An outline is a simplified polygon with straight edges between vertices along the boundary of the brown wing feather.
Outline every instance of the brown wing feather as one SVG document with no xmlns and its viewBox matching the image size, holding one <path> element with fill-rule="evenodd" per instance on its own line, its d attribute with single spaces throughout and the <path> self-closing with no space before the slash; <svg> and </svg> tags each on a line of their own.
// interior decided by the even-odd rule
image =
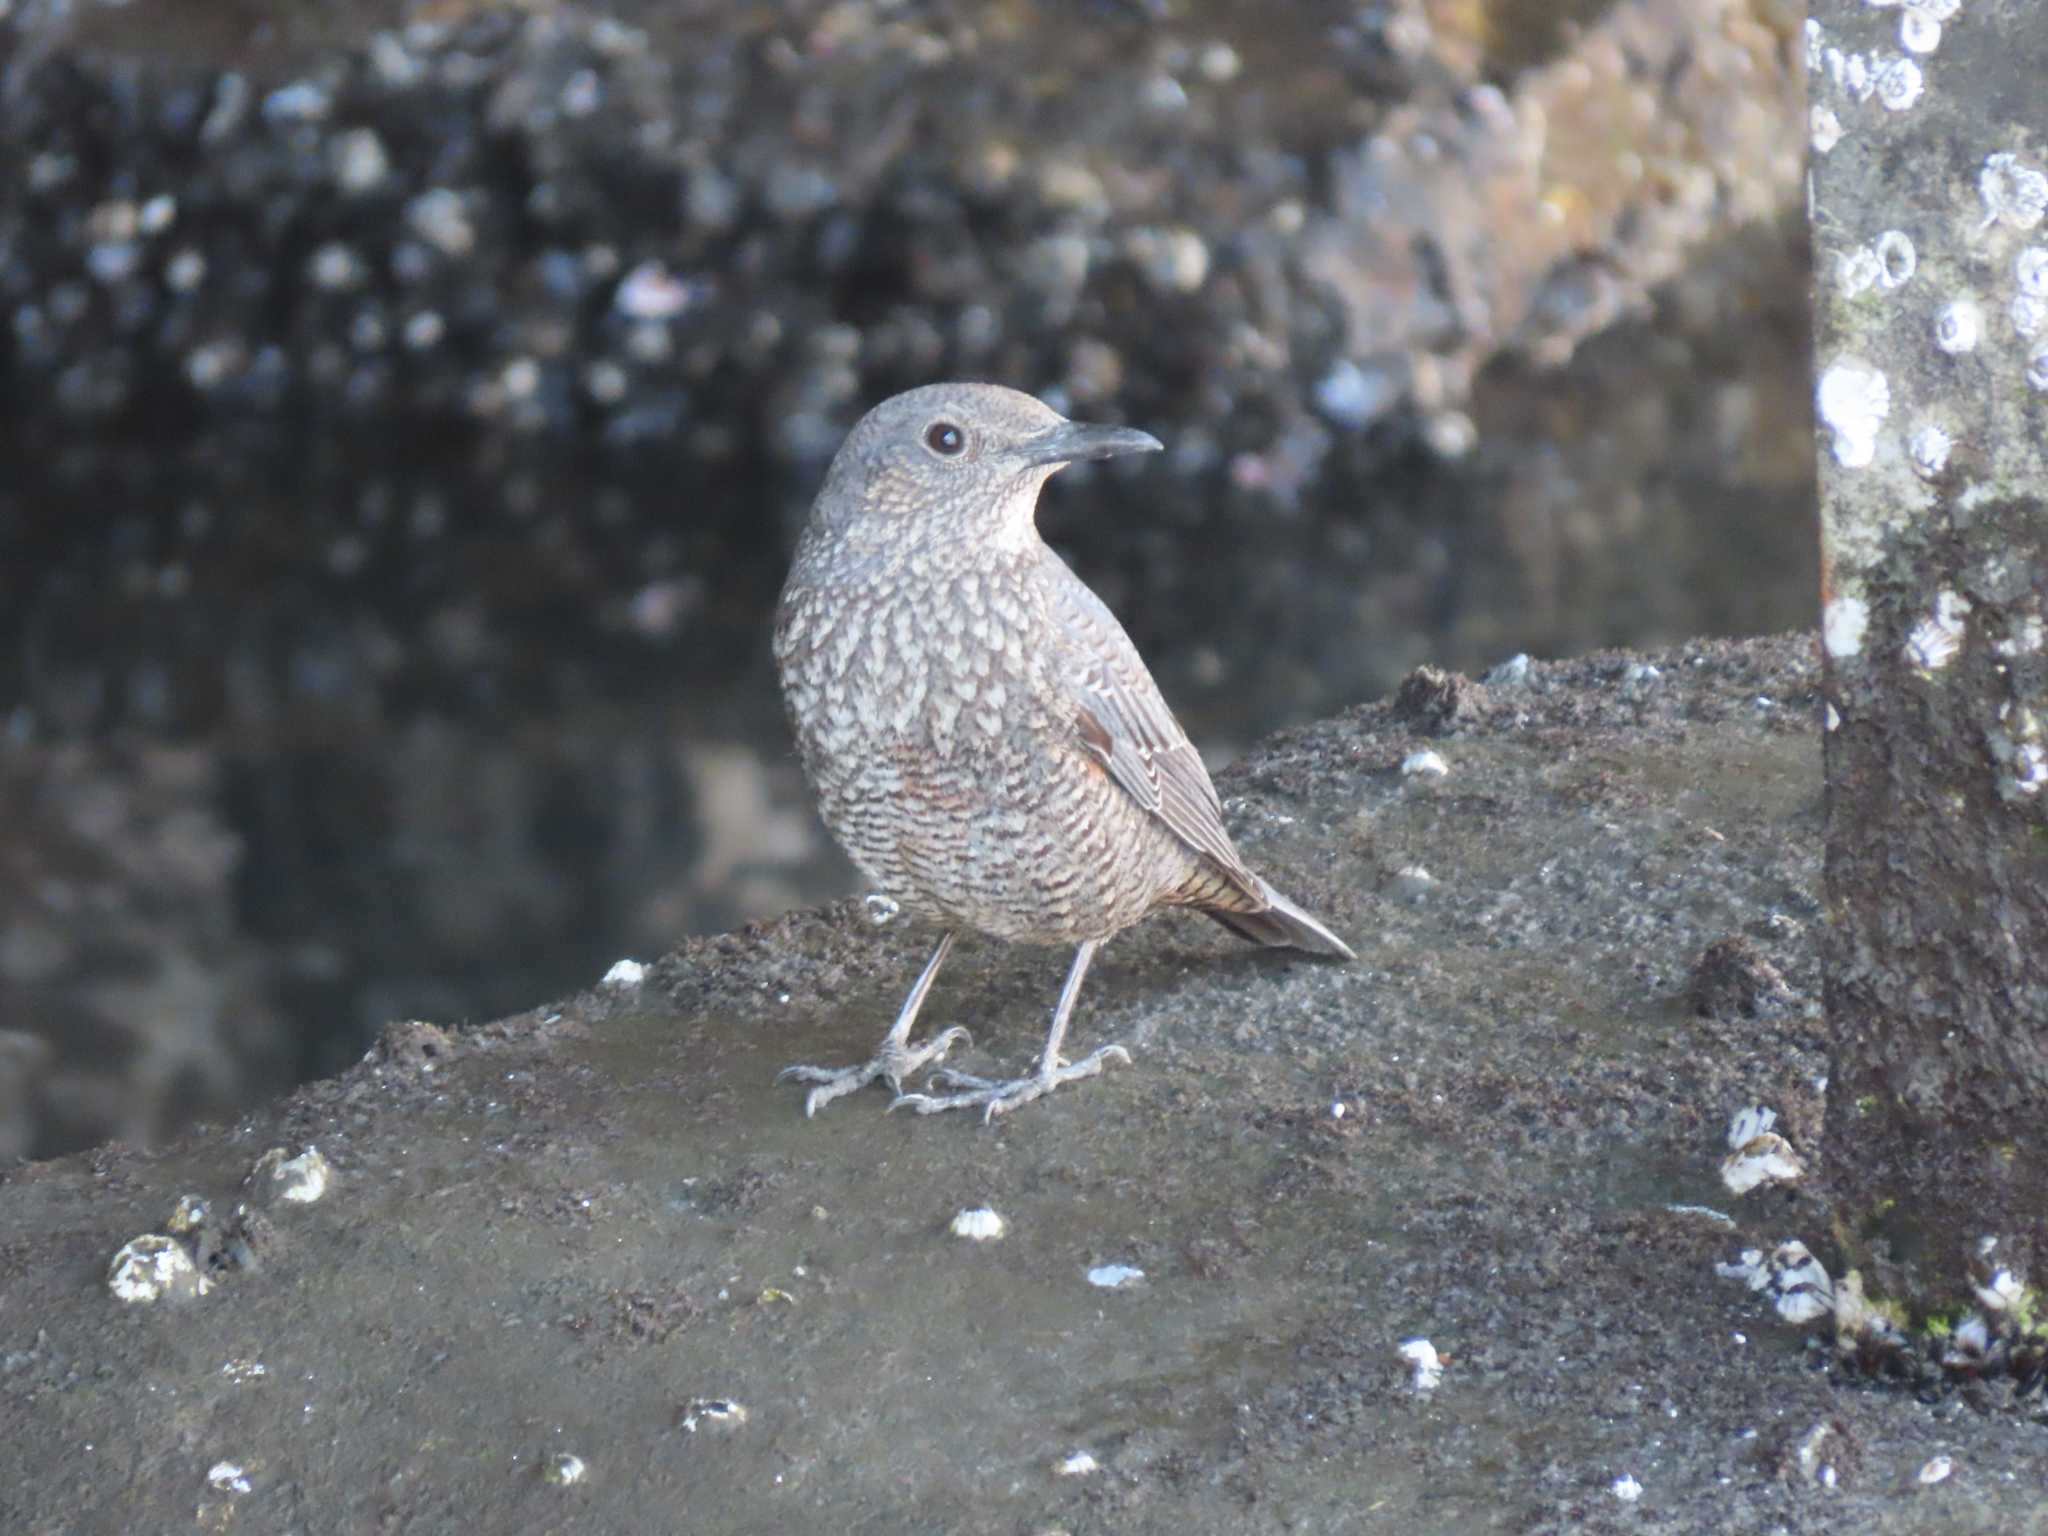
<svg viewBox="0 0 2048 1536">
<path fill-rule="evenodd" d="M 1047 583 L 1050 613 L 1066 646 L 1062 660 L 1063 680 L 1071 691 L 1080 739 L 1127 793 L 1193 850 L 1207 857 L 1256 906 L 1266 905 L 1261 881 L 1246 868 L 1223 826 L 1220 801 L 1198 753 L 1162 698 L 1141 657 L 1113 614 L 1055 555 L 1047 554 Z"/>
</svg>

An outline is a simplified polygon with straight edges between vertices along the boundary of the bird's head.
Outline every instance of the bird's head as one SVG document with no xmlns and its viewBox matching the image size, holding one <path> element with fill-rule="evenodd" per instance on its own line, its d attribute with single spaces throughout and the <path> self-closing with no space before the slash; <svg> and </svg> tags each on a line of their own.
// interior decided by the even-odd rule
<svg viewBox="0 0 2048 1536">
<path fill-rule="evenodd" d="M 1071 462 L 1160 450 L 1159 440 L 1133 428 L 1072 422 L 1029 394 L 990 383 L 949 383 L 921 387 L 895 396 L 874 407 L 856 424 L 833 459 L 812 514 L 813 526 L 857 539 L 927 535 L 935 539 L 966 538 L 1001 547 L 1020 547 L 1035 535 L 1033 516 L 1038 490 L 1050 475 Z"/>
</svg>

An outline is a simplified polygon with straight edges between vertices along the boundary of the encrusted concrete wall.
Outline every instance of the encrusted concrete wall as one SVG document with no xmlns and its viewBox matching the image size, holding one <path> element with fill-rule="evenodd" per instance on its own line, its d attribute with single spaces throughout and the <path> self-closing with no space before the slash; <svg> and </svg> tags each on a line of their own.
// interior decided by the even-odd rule
<svg viewBox="0 0 2048 1536">
<path fill-rule="evenodd" d="M 1827 1128 L 1841 1233 L 1853 1256 L 1876 1265 L 1879 1291 L 1930 1300 L 1960 1289 L 1985 1237 L 2018 1273 L 2048 1257 L 2048 1152 L 2041 1135 L 2048 1088 L 2048 520 L 2048 28 L 2030 2 L 1881 5 L 1825 0 L 1808 26 L 1828 687 L 1828 1005 L 1835 1032 Z"/>
</svg>

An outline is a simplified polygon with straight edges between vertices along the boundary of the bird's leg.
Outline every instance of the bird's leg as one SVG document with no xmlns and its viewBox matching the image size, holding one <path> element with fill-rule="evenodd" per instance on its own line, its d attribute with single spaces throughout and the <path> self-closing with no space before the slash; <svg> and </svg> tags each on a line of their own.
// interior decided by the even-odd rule
<svg viewBox="0 0 2048 1536">
<path fill-rule="evenodd" d="M 1129 1064 L 1130 1054 L 1122 1045 L 1108 1044 L 1076 1063 L 1063 1063 L 1059 1053 L 1085 973 L 1101 940 L 1088 940 L 1079 945 L 1062 989 L 1035 1075 L 1007 1081 L 987 1079 L 945 1068 L 932 1074 L 932 1084 L 964 1091 L 948 1093 L 899 1095 L 889 1108 L 908 1107 L 923 1115 L 958 1108 L 983 1107 L 985 1122 L 1045 1095 L 1062 1083 L 1098 1075 L 1112 1056 Z"/>
<path fill-rule="evenodd" d="M 832 1101 L 879 1078 L 895 1092 L 900 1094 L 903 1079 L 923 1066 L 943 1059 L 954 1044 L 970 1038 L 964 1027 L 950 1027 L 919 1047 L 909 1046 L 909 1034 L 924 1001 L 954 941 L 954 932 L 946 931 L 908 994 L 896 1019 L 872 1059 L 862 1065 L 838 1069 L 796 1065 L 785 1068 L 776 1079 L 817 1084 L 805 1098 L 806 1117 Z"/>
</svg>

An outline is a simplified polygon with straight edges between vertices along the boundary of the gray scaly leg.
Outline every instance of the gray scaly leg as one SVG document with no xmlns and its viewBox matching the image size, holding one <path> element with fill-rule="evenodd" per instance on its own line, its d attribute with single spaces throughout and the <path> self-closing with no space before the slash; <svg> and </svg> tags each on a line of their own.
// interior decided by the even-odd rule
<svg viewBox="0 0 2048 1536">
<path fill-rule="evenodd" d="M 942 1060 L 954 1044 L 970 1038 L 966 1029 L 954 1025 L 919 1047 L 908 1045 L 909 1032 L 955 938 L 950 930 L 942 935 L 934 952 L 906 998 L 895 1021 L 872 1059 L 862 1065 L 837 1069 L 794 1064 L 778 1074 L 778 1081 L 790 1080 L 815 1084 L 804 1103 L 807 1118 L 829 1103 L 879 1078 L 900 1096 L 903 1079 L 924 1066 Z"/>
<path fill-rule="evenodd" d="M 965 1091 L 933 1095 L 918 1093 L 900 1095 L 889 1108 L 908 1107 L 923 1115 L 958 1108 L 983 1107 L 985 1123 L 1037 1099 L 1066 1082 L 1098 1075 L 1112 1056 L 1129 1064 L 1130 1054 L 1122 1045 L 1108 1045 L 1073 1064 L 1062 1063 L 1059 1053 L 1084 976 L 1101 940 L 1089 940 L 1079 945 L 1064 984 L 1035 1075 L 1011 1080 L 991 1080 L 945 1068 L 932 1074 L 932 1084 Z"/>
</svg>

